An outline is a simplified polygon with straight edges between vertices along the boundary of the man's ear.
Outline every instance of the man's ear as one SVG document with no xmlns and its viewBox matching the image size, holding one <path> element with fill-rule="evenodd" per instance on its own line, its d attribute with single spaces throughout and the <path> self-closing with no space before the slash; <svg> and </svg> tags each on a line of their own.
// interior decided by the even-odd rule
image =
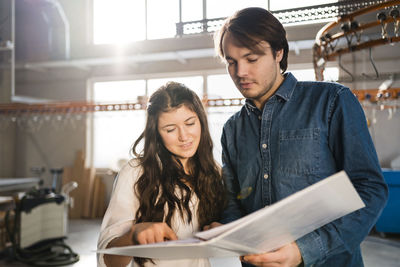
<svg viewBox="0 0 400 267">
<path fill-rule="evenodd" d="M 275 59 L 277 63 L 280 63 L 283 57 L 283 49 L 276 51 L 276 55 Z"/>
</svg>

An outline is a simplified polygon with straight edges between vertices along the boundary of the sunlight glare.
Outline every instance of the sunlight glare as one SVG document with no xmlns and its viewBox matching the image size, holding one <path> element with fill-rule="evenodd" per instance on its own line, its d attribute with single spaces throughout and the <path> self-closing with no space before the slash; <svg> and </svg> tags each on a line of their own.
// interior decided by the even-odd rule
<svg viewBox="0 0 400 267">
<path fill-rule="evenodd" d="M 202 0 L 182 0 L 182 20 L 183 22 L 201 20 L 203 17 L 203 13 Z"/>
<path fill-rule="evenodd" d="M 110 0 L 94 0 L 94 44 L 122 44 L 145 39 L 145 11 L 144 1 L 118 0 L 108 1 Z"/>
<path fill-rule="evenodd" d="M 274 11 L 275 10 L 280 10 L 296 8 L 311 6 L 317 5 L 321 5 L 331 3 L 338 2 L 338 0 L 304 0 L 300 1 L 288 0 L 284 1 L 280 0 L 274 0 L 270 1 L 270 10 Z"/>
<path fill-rule="evenodd" d="M 267 1 L 265 0 L 253 0 L 249 1 L 237 0 L 220 0 L 216 1 L 207 1 L 207 18 L 217 18 L 226 17 L 231 15 L 236 11 L 243 8 L 248 7 L 260 7 L 267 8 Z"/>
<path fill-rule="evenodd" d="M 147 0 L 148 18 L 148 24 L 147 22 L 148 31 L 147 38 L 150 39 L 173 38 L 176 34 L 176 23 L 179 22 L 179 0 Z"/>
</svg>

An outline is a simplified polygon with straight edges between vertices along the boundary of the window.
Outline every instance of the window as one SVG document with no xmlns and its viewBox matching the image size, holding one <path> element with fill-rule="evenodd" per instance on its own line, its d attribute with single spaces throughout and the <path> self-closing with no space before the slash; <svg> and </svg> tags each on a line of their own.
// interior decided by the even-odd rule
<svg viewBox="0 0 400 267">
<path fill-rule="evenodd" d="M 226 17 L 231 15 L 236 11 L 243 8 L 248 7 L 260 7 L 267 8 L 268 6 L 268 1 L 266 0 L 252 0 L 248 1 L 238 0 L 217 0 L 219 1 L 211 0 L 207 0 L 207 18 L 211 19 L 213 18 L 217 18 Z"/>
<path fill-rule="evenodd" d="M 112 1 L 106 0 L 93 0 L 93 36 L 94 44 L 121 44 L 148 39 L 173 38 L 176 34 L 176 23 L 179 22 L 179 0 L 116 0 Z"/>
<path fill-rule="evenodd" d="M 176 36 L 176 23 L 179 22 L 179 0 L 147 0 L 147 39 L 153 39 L 170 38 Z"/>
<path fill-rule="evenodd" d="M 209 75 L 207 78 L 207 89 L 208 87 L 207 97 L 210 99 L 225 98 L 241 98 L 243 97 L 236 87 L 232 80 L 228 74 L 221 74 L 219 75 Z"/>
<path fill-rule="evenodd" d="M 141 40 L 144 40 L 146 35 L 145 22 L 145 0 L 137 0 L 133 1 L 129 0 L 115 0 L 111 1 L 107 0 L 93 0 L 93 36 L 94 44 L 125 43 Z"/>
<path fill-rule="evenodd" d="M 182 4 L 182 21 L 194 21 L 203 19 L 203 0 L 181 0 Z"/>
<path fill-rule="evenodd" d="M 210 133 L 213 141 L 214 147 L 213 153 L 216 161 L 222 164 L 222 160 L 221 156 L 222 152 L 222 148 L 220 143 L 220 139 L 222 134 L 222 129 L 224 124 L 230 116 L 231 116 L 241 108 L 240 106 L 236 106 L 230 107 L 207 107 L 208 114 L 208 118 Z M 243 97 L 234 84 L 232 80 L 228 74 L 223 74 L 219 75 L 209 75 L 207 78 L 208 99 L 225 98 L 241 98 Z"/>
<path fill-rule="evenodd" d="M 230 16 L 237 10 L 247 7 L 262 7 L 267 9 L 269 4 L 272 11 L 337 2 L 337 0 L 307 0 L 301 1 L 263 0 L 250 0 L 246 1 L 240 0 L 180 0 L 116 0 L 112 1 L 106 0 L 93 0 L 93 39 L 95 44 L 107 44 L 128 43 L 141 40 L 149 39 L 172 38 L 176 36 L 176 23 L 180 22 L 180 18 L 184 22 L 195 21 L 203 19 L 203 4 L 206 3 L 206 18 L 212 19 Z"/>
<path fill-rule="evenodd" d="M 314 69 L 303 69 L 299 70 L 289 70 L 296 78 L 297 80 L 302 81 L 315 81 L 315 74 Z M 325 81 L 337 81 L 339 78 L 339 69 L 336 67 L 330 67 L 325 69 L 324 73 L 324 77 Z"/>
<path fill-rule="evenodd" d="M 203 78 L 200 76 L 192 76 L 188 77 L 180 77 L 170 78 L 152 79 L 148 80 L 148 94 L 149 96 L 161 86 L 168 82 L 169 81 L 173 81 L 178 82 L 183 84 L 192 90 L 197 93 L 197 94 L 201 99 L 203 96 Z"/>
<path fill-rule="evenodd" d="M 338 0 L 312 0 L 292 1 L 272 0 L 270 0 L 270 10 L 273 11 L 288 9 L 304 7 L 317 5 L 321 5 L 331 3 L 338 2 Z"/>
<path fill-rule="evenodd" d="M 139 136 L 143 130 L 145 121 L 145 112 L 142 110 L 134 111 L 117 111 L 95 112 L 93 118 L 93 126 L 92 137 L 93 165 L 97 168 L 107 168 L 118 169 L 118 161 L 131 158 L 130 154 L 130 150 L 134 142 Z M 94 83 L 93 94 L 93 100 L 96 102 L 110 103 L 133 102 L 137 102 L 137 97 L 145 95 L 145 80 L 137 80 L 135 81 L 101 82 Z"/>
</svg>

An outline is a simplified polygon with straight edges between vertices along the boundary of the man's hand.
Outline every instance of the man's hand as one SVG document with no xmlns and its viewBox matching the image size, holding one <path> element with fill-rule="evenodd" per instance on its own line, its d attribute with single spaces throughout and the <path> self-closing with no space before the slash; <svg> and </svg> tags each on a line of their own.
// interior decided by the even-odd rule
<svg viewBox="0 0 400 267">
<path fill-rule="evenodd" d="M 242 256 L 240 261 L 246 262 L 252 264 L 256 266 L 269 267 L 293 267 L 298 266 L 302 263 L 302 259 L 299 248 L 295 242 L 293 242 L 284 246 L 272 252 L 264 253 L 265 254 L 250 255 Z"/>
<path fill-rule="evenodd" d="M 147 222 L 143 223 L 139 223 L 132 226 L 132 240 L 134 244 L 148 244 L 153 243 L 162 242 L 166 240 L 177 240 L 177 237 L 173 230 L 165 223 L 158 223 Z"/>
<path fill-rule="evenodd" d="M 203 228 L 203 230 L 209 230 L 209 229 L 217 227 L 222 225 L 222 224 L 217 222 L 213 222 L 209 225 L 205 225 Z"/>
</svg>

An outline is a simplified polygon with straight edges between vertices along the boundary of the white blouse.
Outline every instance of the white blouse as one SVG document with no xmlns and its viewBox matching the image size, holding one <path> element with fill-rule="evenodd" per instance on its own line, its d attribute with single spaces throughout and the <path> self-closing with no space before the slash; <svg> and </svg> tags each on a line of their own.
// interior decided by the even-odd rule
<svg viewBox="0 0 400 267">
<path fill-rule="evenodd" d="M 142 172 L 137 160 L 131 160 L 120 171 L 116 179 L 109 205 L 102 221 L 101 230 L 98 242 L 98 249 L 103 249 L 115 238 L 123 235 L 129 231 L 135 219 L 136 212 L 139 206 L 139 202 L 138 198 L 134 192 L 134 185 Z M 171 220 L 172 228 L 179 239 L 191 238 L 195 232 L 199 231 L 199 226 L 196 212 L 192 212 L 192 219 L 189 225 L 182 219 L 176 210 Z M 149 261 L 145 263 L 145 266 L 170 267 L 184 266 L 203 267 L 207 267 L 211 265 L 208 259 L 200 258 L 198 259 L 161 260 L 154 260 L 155 265 Z M 192 194 L 189 207 L 192 211 L 196 211 L 198 206 L 198 199 L 196 194 Z M 106 266 L 104 262 L 103 255 L 98 255 L 98 266 Z M 127 266 L 138 266 L 133 260 Z"/>
</svg>

